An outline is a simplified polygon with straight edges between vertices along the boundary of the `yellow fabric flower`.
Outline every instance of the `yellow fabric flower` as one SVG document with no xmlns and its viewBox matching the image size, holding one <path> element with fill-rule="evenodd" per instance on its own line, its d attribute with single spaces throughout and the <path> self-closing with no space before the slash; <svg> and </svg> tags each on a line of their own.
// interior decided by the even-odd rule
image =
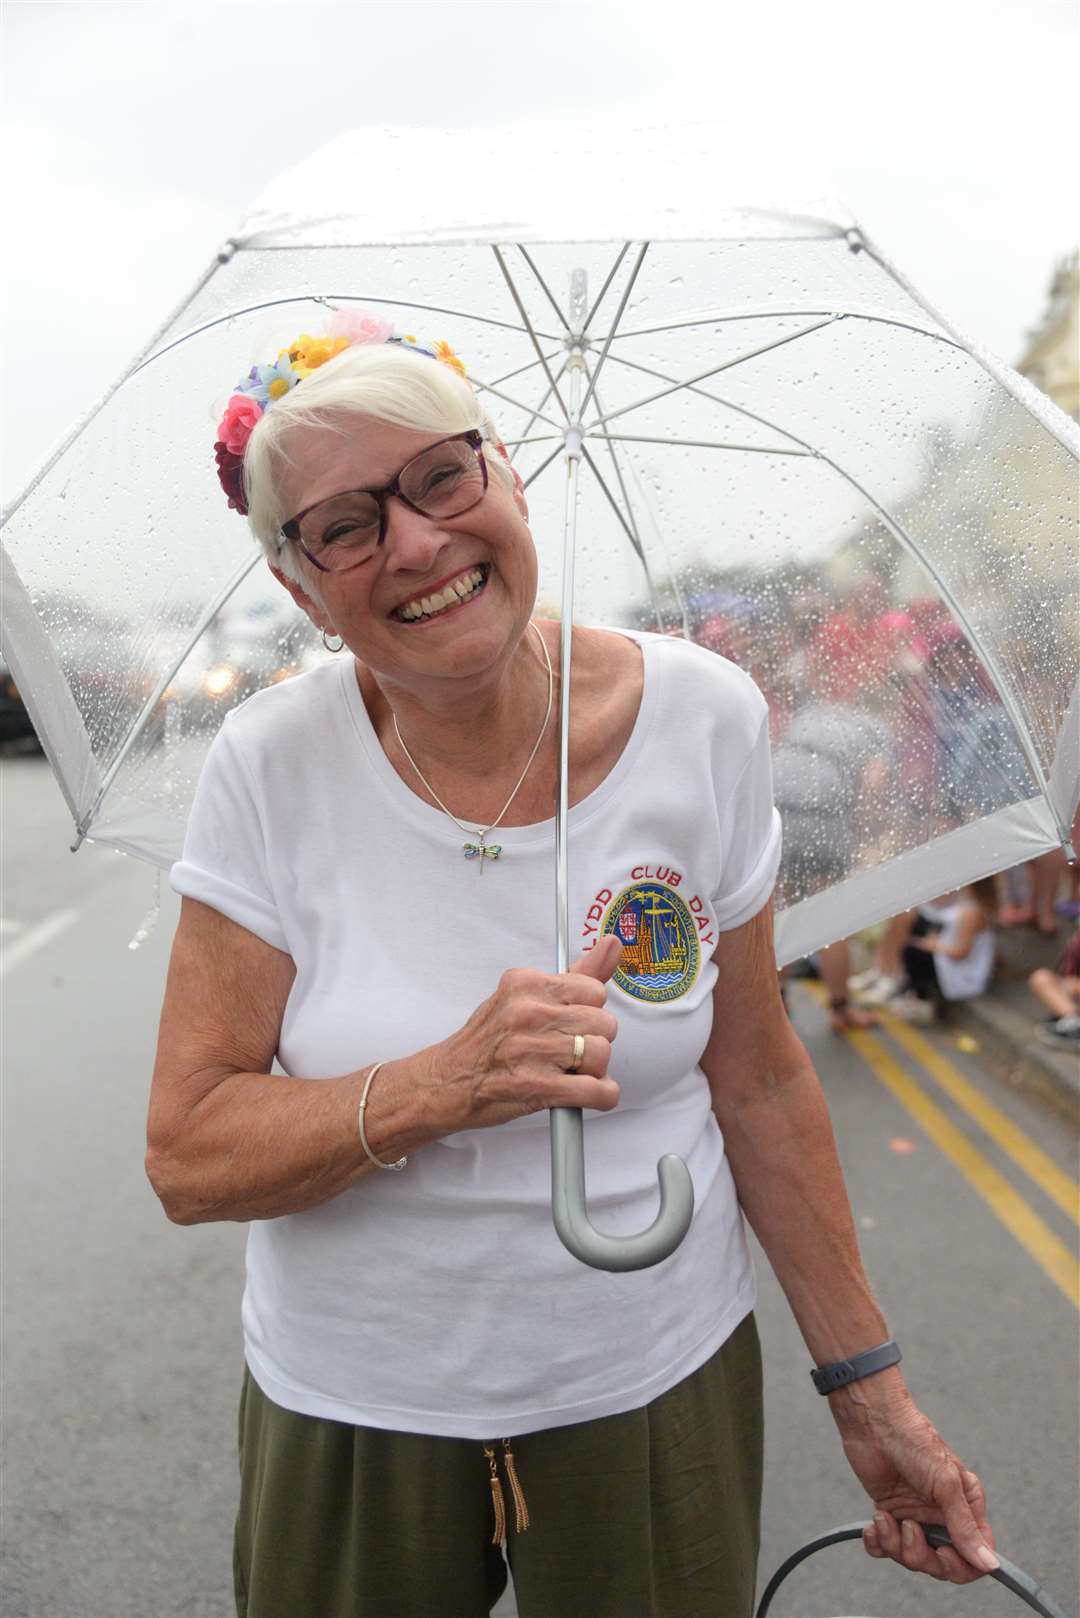
<svg viewBox="0 0 1080 1618">
<path fill-rule="evenodd" d="M 304 357 L 304 362 L 309 370 L 317 368 L 350 346 L 348 341 L 345 337 L 317 339 L 310 344 Z"/>
<path fill-rule="evenodd" d="M 454 352 L 448 343 L 443 340 L 437 340 L 433 346 L 436 357 L 441 362 L 449 365 L 463 377 L 466 377 L 466 370 L 464 364 Z"/>
<path fill-rule="evenodd" d="M 286 352 L 297 374 L 301 379 L 350 346 L 349 340 L 345 337 L 330 338 L 326 337 L 314 337 L 306 333 L 300 335 Z"/>
</svg>

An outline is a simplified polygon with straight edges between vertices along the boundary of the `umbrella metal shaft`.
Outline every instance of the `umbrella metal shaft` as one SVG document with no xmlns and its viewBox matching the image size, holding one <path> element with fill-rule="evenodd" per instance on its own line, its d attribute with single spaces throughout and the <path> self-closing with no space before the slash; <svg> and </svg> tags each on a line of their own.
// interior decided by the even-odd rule
<svg viewBox="0 0 1080 1618">
<path fill-rule="evenodd" d="M 660 1208 L 651 1226 L 634 1236 L 613 1236 L 596 1231 L 589 1220 L 586 1202 L 583 1123 L 581 1108 L 551 1108 L 552 1216 L 560 1240 L 579 1261 L 603 1270 L 618 1272 L 647 1268 L 667 1258 L 683 1240 L 692 1219 L 694 1200 L 692 1180 L 684 1161 L 669 1153 L 658 1162 Z M 582 455 L 581 398 L 585 370 L 584 345 L 573 343 L 569 363 L 568 425 L 565 431 L 567 474 L 565 507 L 560 652 L 560 718 L 558 794 L 555 835 L 556 851 L 556 971 L 565 972 L 569 964 L 569 912 L 567 826 L 569 809 L 569 717 L 578 483 Z M 572 272 L 570 329 L 575 338 L 582 337 L 586 303 L 585 271 Z"/>
</svg>

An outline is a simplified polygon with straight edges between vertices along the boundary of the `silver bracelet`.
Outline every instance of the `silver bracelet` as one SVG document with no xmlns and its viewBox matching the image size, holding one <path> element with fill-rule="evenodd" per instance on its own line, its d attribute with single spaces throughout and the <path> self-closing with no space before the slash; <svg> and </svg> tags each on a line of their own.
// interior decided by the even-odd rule
<svg viewBox="0 0 1080 1618">
<path fill-rule="evenodd" d="M 372 1153 L 366 1137 L 364 1116 L 370 1088 L 373 1080 L 385 1062 L 379 1062 L 372 1067 L 367 1077 L 359 1107 L 358 1117 L 359 1133 L 363 1148 L 369 1159 L 379 1168 L 391 1171 L 400 1171 L 406 1167 L 408 1159 L 404 1156 L 394 1163 L 384 1163 Z"/>
</svg>

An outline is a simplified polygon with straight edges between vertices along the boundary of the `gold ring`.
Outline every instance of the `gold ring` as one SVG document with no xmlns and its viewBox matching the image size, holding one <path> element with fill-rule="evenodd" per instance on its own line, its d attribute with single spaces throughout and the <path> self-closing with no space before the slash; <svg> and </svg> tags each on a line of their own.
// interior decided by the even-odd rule
<svg viewBox="0 0 1080 1618">
<path fill-rule="evenodd" d="M 585 1052 L 585 1041 L 584 1036 L 575 1033 L 574 1038 L 572 1063 L 566 1071 L 571 1074 L 577 1074 L 580 1070 L 580 1065 L 583 1060 Z"/>
</svg>

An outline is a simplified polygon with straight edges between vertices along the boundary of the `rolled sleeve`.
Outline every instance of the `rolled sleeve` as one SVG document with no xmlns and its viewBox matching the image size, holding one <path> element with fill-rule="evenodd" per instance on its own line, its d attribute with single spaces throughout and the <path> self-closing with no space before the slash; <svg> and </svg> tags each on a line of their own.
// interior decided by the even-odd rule
<svg viewBox="0 0 1080 1618">
<path fill-rule="evenodd" d="M 717 929 L 730 930 L 750 920 L 766 903 L 774 887 L 780 863 L 782 847 L 781 820 L 773 799 L 767 711 L 763 716 L 753 746 L 725 806 L 721 823 L 721 879 L 712 901 Z"/>
<path fill-rule="evenodd" d="M 206 903 L 274 947 L 287 953 L 289 948 L 266 869 L 264 833 L 249 772 L 226 722 L 207 754 L 189 817 L 182 856 L 170 869 L 170 885 L 176 893 Z"/>
</svg>

